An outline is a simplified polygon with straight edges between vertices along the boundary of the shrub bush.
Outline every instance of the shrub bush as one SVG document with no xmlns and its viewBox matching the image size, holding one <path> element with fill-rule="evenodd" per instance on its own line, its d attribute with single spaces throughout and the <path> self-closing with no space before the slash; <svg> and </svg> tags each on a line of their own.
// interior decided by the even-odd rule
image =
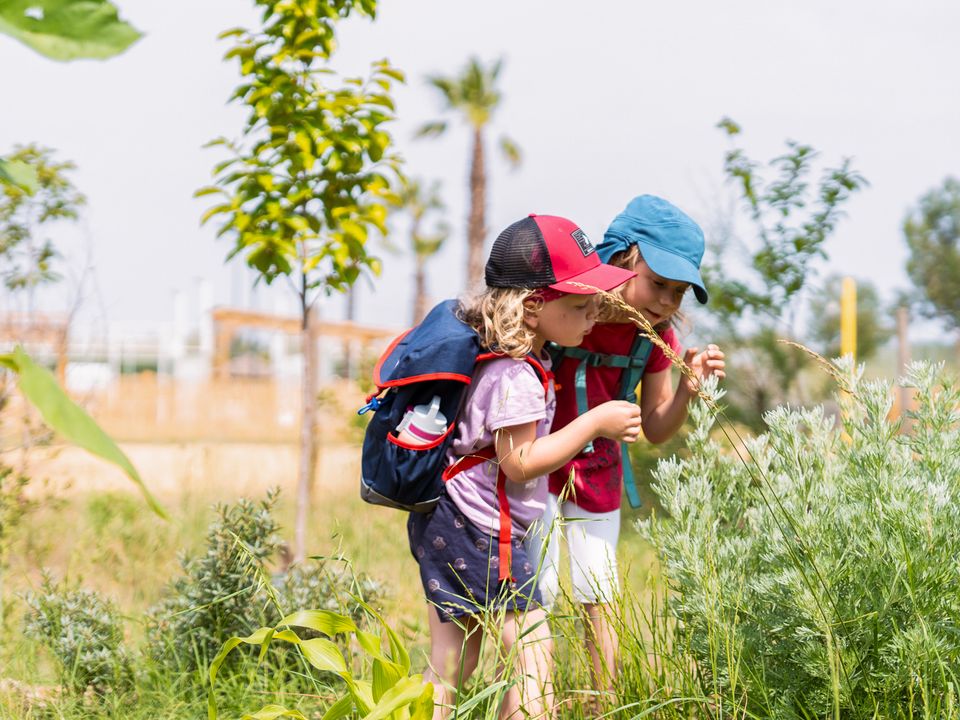
<svg viewBox="0 0 960 720">
<path fill-rule="evenodd" d="M 47 575 L 44 579 L 40 592 L 26 594 L 25 599 L 28 609 L 24 624 L 25 635 L 36 640 L 50 651 L 59 663 L 60 683 L 71 691 L 82 693 L 89 688 L 101 695 L 111 692 L 117 693 L 131 688 L 133 677 L 130 657 L 123 643 L 123 630 L 120 616 L 113 603 L 93 591 L 82 589 L 71 589 L 55 584 Z"/>
<path fill-rule="evenodd" d="M 348 565 L 326 560 L 308 561 L 275 575 L 271 575 L 271 565 L 283 546 L 273 511 L 279 494 L 274 491 L 259 503 L 243 498 L 234 504 L 217 506 L 215 519 L 208 528 L 204 553 L 193 557 L 184 554 L 181 559 L 183 574 L 170 582 L 165 598 L 148 612 L 148 642 L 151 656 L 163 666 L 181 671 L 204 670 L 229 637 L 246 635 L 253 629 L 279 620 L 284 613 L 302 609 L 324 609 L 349 615 L 359 624 L 366 617 L 356 597 L 363 597 L 368 603 L 380 598 L 380 585 L 367 577 L 355 577 Z"/>
<path fill-rule="evenodd" d="M 893 399 L 889 383 L 863 380 L 849 365 L 838 364 L 834 372 L 850 392 L 839 392 L 840 427 L 820 409 L 778 409 L 765 416 L 770 431 L 739 446 L 745 461 L 723 449 L 711 435 L 715 415 L 702 403 L 692 411 L 695 427 L 689 437 L 690 457 L 660 462 L 653 486 L 670 519 L 653 517 L 640 526 L 657 548 L 672 591 L 668 606 L 678 635 L 673 648 L 688 648 L 705 697 L 713 697 L 713 708 L 781 718 L 834 717 L 956 717 L 960 673 L 960 389 L 939 367 L 916 363 L 905 380 L 916 391 L 909 435 L 901 432 L 900 421 L 889 419 Z"/>
</svg>

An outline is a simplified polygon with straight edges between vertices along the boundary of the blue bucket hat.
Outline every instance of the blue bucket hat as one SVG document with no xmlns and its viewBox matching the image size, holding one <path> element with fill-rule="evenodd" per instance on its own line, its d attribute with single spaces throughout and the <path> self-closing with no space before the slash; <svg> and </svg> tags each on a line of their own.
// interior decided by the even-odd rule
<svg viewBox="0 0 960 720">
<path fill-rule="evenodd" d="M 613 255 L 637 245 L 646 263 L 654 273 L 668 279 L 688 283 L 692 286 L 697 299 L 702 305 L 708 301 L 708 295 L 699 271 L 704 251 L 704 236 L 700 227 L 688 216 L 675 206 L 664 199 L 651 195 L 641 195 L 630 201 L 625 210 L 614 219 L 605 233 L 603 241 L 596 249 L 602 262 L 608 263 Z"/>
</svg>

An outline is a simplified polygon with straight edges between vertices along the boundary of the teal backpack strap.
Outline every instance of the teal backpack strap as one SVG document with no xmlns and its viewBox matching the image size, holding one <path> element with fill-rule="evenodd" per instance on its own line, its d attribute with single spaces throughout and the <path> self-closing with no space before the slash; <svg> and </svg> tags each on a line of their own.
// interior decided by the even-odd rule
<svg viewBox="0 0 960 720">
<path fill-rule="evenodd" d="M 638 335 L 634 342 L 623 376 L 620 394 L 621 399 L 631 402 L 637 402 L 636 389 L 641 380 L 653 346 L 649 338 L 643 335 Z M 621 443 L 621 462 L 624 486 L 630 506 L 637 509 L 642 505 L 636 485 L 627 443 Z"/>
</svg>

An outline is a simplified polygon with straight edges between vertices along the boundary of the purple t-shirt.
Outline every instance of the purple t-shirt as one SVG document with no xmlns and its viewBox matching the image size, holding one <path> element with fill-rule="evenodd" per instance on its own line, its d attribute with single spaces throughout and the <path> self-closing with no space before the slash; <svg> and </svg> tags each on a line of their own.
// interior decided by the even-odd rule
<svg viewBox="0 0 960 720">
<path fill-rule="evenodd" d="M 527 361 L 508 358 L 485 361 L 474 376 L 463 407 L 450 451 L 449 461 L 493 445 L 495 430 L 536 421 L 536 437 L 541 438 L 549 433 L 556 405 L 554 386 L 551 380 L 546 396 L 538 373 Z M 447 493 L 464 516 L 477 527 L 495 535 L 499 529 L 499 506 L 496 489 L 497 467 L 494 462 L 484 462 L 456 475 L 445 484 Z M 506 485 L 514 536 L 522 536 L 533 521 L 542 516 L 548 492 L 546 475 L 521 483 L 507 481 Z M 549 370 L 549 358 L 541 363 Z"/>
</svg>

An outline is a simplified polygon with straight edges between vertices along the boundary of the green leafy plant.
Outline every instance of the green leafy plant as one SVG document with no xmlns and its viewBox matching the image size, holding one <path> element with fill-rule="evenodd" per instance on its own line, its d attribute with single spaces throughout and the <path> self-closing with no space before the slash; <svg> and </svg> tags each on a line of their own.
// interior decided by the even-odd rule
<svg viewBox="0 0 960 720">
<path fill-rule="evenodd" d="M 960 283 L 956 282 L 960 274 L 960 180 L 948 176 L 940 188 L 935 188 L 923 195 L 902 224 L 910 254 L 907 265 L 908 276 L 920 294 L 919 301 L 915 303 L 926 316 L 940 319 L 947 328 L 960 332 Z"/>
<path fill-rule="evenodd" d="M 24 634 L 48 648 L 58 662 L 61 685 L 80 694 L 89 688 L 101 695 L 110 692 L 118 693 L 130 689 L 133 681 L 131 658 L 123 643 L 124 637 L 120 615 L 113 603 L 94 591 L 83 589 L 71 589 L 54 583 L 49 576 L 45 576 L 40 592 L 30 593 L 25 598 L 28 610 L 24 625 Z"/>
<path fill-rule="evenodd" d="M 224 147 L 231 156 L 215 167 L 217 185 L 199 190 L 196 196 L 219 195 L 222 201 L 205 212 L 203 221 L 219 218 L 219 232 L 235 241 L 227 259 L 239 256 L 258 274 L 258 282 L 288 281 L 298 297 L 301 310 L 304 365 L 302 388 L 301 439 L 294 554 L 297 561 L 306 558 L 306 530 L 317 455 L 316 403 L 317 341 L 312 329 L 312 310 L 319 295 L 347 291 L 364 270 L 379 274 L 379 260 L 366 252 L 371 230 L 386 234 L 387 204 L 395 201 L 390 184 L 399 172 L 399 158 L 390 152 L 392 140 L 385 127 L 393 118 L 392 85 L 404 77 L 385 60 L 374 63 L 369 78 L 347 78 L 337 87 L 328 64 L 333 51 L 336 22 L 352 14 L 374 17 L 376 0 L 336 0 L 302 3 L 285 0 L 255 0 L 262 12 L 262 28 L 229 30 L 220 36 L 234 40 L 226 58 L 238 60 L 242 80 L 231 98 L 245 105 L 248 115 L 240 142 L 219 138 L 210 145 Z"/>
<path fill-rule="evenodd" d="M 738 453 L 724 452 L 710 433 L 716 416 L 704 403 L 693 408 L 694 428 L 689 437 L 690 457 L 663 461 L 656 471 L 654 489 L 671 519 L 652 518 L 640 527 L 656 546 L 673 594 L 668 608 L 677 634 L 672 646 L 688 653 L 703 694 L 719 717 L 734 714 L 784 718 L 956 717 L 960 660 L 960 564 L 960 387 L 937 366 L 912 364 L 905 382 L 916 390 L 917 410 L 911 415 L 912 435 L 900 435 L 900 421 L 888 418 L 893 400 L 889 382 L 864 380 L 847 362 L 830 368 L 840 383 L 841 426 L 820 409 L 778 408 L 765 416 L 769 431 L 738 446 Z"/>
<path fill-rule="evenodd" d="M 282 543 L 278 534 L 279 526 L 272 513 L 277 497 L 277 492 L 271 492 L 264 501 L 256 502 L 243 498 L 233 504 L 215 506 L 215 518 L 208 528 L 205 549 L 196 556 L 183 555 L 180 560 L 183 574 L 171 581 L 166 596 L 149 612 L 148 635 L 151 655 L 163 666 L 186 671 L 204 667 L 216 653 L 226 638 L 265 621 L 264 597 L 255 571 L 262 568 L 276 554 Z"/>
<path fill-rule="evenodd" d="M 0 354 L 0 366 L 16 373 L 21 392 L 32 405 L 37 408 L 46 424 L 70 442 L 119 467 L 137 486 L 153 511 L 166 520 L 167 514 L 157 500 L 151 495 L 133 464 L 125 454 L 88 414 L 68 397 L 50 372 L 38 365 L 18 346 L 13 352 Z"/>
<path fill-rule="evenodd" d="M 84 58 L 106 59 L 122 52 L 142 36 L 130 25 L 118 18 L 117 8 L 107 0 L 7 0 L 0 5 L 0 32 L 13 37 L 39 53 L 54 60 L 66 61 Z"/>
<path fill-rule="evenodd" d="M 742 131 L 738 124 L 726 117 L 717 125 L 731 140 L 732 145 L 724 157 L 724 174 L 735 188 L 747 221 L 741 239 L 736 224 L 711 242 L 701 270 L 711 295 L 707 308 L 718 324 L 717 330 L 731 350 L 731 363 L 742 370 L 729 378 L 731 416 L 759 428 L 763 413 L 782 403 L 806 401 L 798 380 L 809 359 L 799 350 L 779 343 L 779 337 L 797 338 L 798 302 L 816 275 L 818 261 L 826 258 L 825 244 L 843 217 L 844 208 L 850 197 L 867 183 L 846 158 L 836 167 L 824 168 L 815 183 L 811 178 L 818 164 L 818 154 L 811 146 L 787 140 L 785 153 L 763 164 L 753 160 L 737 144 Z"/>
<path fill-rule="evenodd" d="M 148 651 L 161 666 L 180 672 L 188 672 L 205 668 L 227 638 L 281 617 L 288 608 L 313 607 L 344 614 L 362 624 L 363 613 L 355 598 L 362 597 L 374 603 L 381 593 L 380 585 L 366 576 L 355 577 L 348 567 L 331 559 L 320 559 L 296 564 L 282 572 L 271 574 L 271 566 L 283 549 L 279 524 L 273 515 L 279 493 L 272 491 L 264 500 L 256 502 L 243 498 L 232 504 L 217 505 L 216 516 L 208 528 L 205 548 L 199 555 L 181 557 L 182 574 L 170 583 L 166 596 L 148 613 Z"/>
</svg>

